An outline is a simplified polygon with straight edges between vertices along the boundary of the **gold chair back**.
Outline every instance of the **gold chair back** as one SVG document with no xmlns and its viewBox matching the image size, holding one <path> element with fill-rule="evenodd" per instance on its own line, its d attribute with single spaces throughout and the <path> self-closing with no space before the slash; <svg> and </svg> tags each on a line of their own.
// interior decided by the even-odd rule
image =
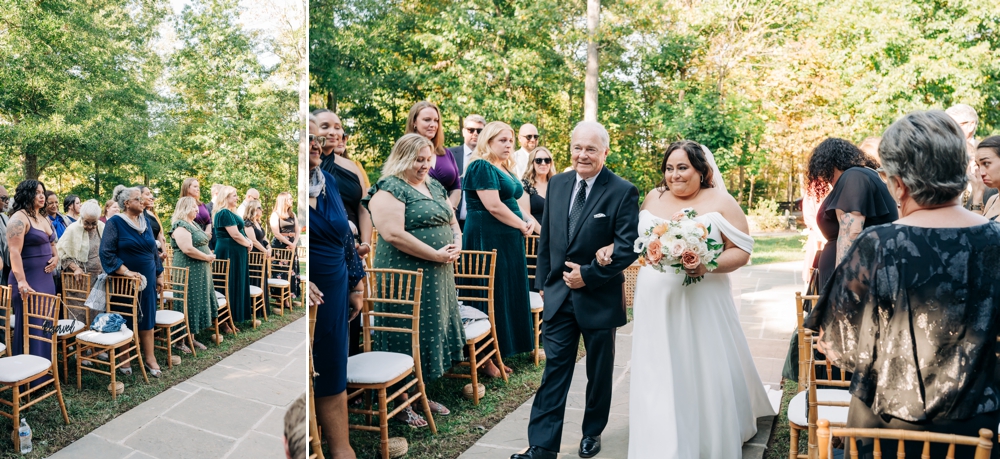
<svg viewBox="0 0 1000 459">
<path fill-rule="evenodd" d="M 91 276 L 83 273 L 78 281 L 72 273 L 62 272 L 62 299 L 64 307 L 64 311 L 63 318 L 77 320 L 89 326 L 90 312 L 91 310 L 84 304 L 90 292 Z"/>
<path fill-rule="evenodd" d="M 0 352 L 0 356 L 11 356 L 11 346 L 12 338 L 10 326 L 11 308 L 11 290 L 10 286 L 0 286 L 0 332 L 2 335 L 0 342 L 4 344 L 4 351 Z"/>
<path fill-rule="evenodd" d="M 35 292 L 22 294 L 24 319 L 23 324 L 17 324 L 23 331 L 23 341 L 25 349 L 29 348 L 29 343 L 33 341 L 50 344 L 51 350 L 50 361 L 55 362 L 57 349 L 57 332 L 58 314 L 61 301 L 61 296 Z M 32 330 L 37 331 L 32 334 Z"/>
<path fill-rule="evenodd" d="M 137 325 L 141 312 L 138 305 L 139 287 L 138 280 L 133 278 L 115 275 L 111 275 L 107 277 L 106 286 L 106 311 L 120 314 L 126 320 L 130 330 L 137 332 Z"/>
<path fill-rule="evenodd" d="M 821 418 L 818 422 L 819 453 L 818 458 L 823 459 L 833 459 L 831 437 L 846 437 L 845 445 L 845 458 L 858 459 L 857 437 L 874 439 L 873 448 L 874 457 L 882 457 L 881 439 L 897 440 L 897 458 L 904 458 L 904 441 L 918 441 L 923 443 L 922 458 L 930 458 L 931 443 L 948 445 L 946 459 L 956 459 L 956 445 L 972 446 L 976 447 L 973 459 L 989 459 L 991 454 L 993 432 L 987 429 L 980 429 L 978 437 L 944 434 L 932 432 L 891 429 L 857 428 L 847 428 L 831 427 L 829 421 Z"/>
</svg>

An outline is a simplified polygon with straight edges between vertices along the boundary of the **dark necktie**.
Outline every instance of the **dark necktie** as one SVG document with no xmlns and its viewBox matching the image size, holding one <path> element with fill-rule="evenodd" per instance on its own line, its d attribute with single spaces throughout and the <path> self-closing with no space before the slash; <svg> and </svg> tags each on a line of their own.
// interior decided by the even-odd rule
<svg viewBox="0 0 1000 459">
<path fill-rule="evenodd" d="M 586 197 L 587 182 L 584 180 L 580 180 L 580 186 L 573 202 L 569 218 L 569 236 L 572 237 L 583 213 Z"/>
</svg>

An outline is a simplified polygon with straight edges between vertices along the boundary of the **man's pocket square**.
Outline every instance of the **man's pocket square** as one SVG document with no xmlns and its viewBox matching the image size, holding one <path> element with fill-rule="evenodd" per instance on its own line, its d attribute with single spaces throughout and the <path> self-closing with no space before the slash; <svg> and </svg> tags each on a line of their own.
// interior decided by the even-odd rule
<svg viewBox="0 0 1000 459">
<path fill-rule="evenodd" d="M 593 218 L 605 218 L 606 216 L 606 215 L 602 213 L 598 213 L 593 216 Z"/>
</svg>

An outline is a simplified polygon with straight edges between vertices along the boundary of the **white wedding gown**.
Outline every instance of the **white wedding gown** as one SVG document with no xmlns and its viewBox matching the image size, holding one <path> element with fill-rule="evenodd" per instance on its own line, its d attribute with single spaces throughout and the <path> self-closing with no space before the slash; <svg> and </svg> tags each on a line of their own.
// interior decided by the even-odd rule
<svg viewBox="0 0 1000 459">
<path fill-rule="evenodd" d="M 629 459 L 736 459 L 740 457 L 743 443 L 755 435 L 757 417 L 775 414 L 755 367 L 733 302 L 729 275 L 708 273 L 699 283 L 682 286 L 684 274 L 662 273 L 645 266 L 638 273 L 635 294 L 630 396 Z M 747 252 L 752 252 L 753 239 L 733 226 L 716 211 L 696 217 L 701 223 L 711 224 L 710 237 L 721 242 L 720 231 L 732 242 Z M 645 210 L 639 216 L 640 232 L 649 228 L 658 217 Z"/>
</svg>

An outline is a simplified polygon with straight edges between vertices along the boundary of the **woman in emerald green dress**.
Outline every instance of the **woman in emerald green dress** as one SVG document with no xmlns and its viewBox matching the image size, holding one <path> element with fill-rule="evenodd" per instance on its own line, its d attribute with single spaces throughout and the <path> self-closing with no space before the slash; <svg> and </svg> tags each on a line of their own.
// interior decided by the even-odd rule
<svg viewBox="0 0 1000 459">
<path fill-rule="evenodd" d="M 417 134 L 406 134 L 397 141 L 383 168 L 382 176 L 363 201 L 371 216 L 379 237 L 373 267 L 416 271 L 423 269 L 419 327 L 421 370 L 425 383 L 438 378 L 462 358 L 466 338 L 458 306 L 453 263 L 459 257 L 461 232 L 444 188 L 435 180 L 427 178 L 435 157 L 428 139 Z M 374 349 L 409 354 L 411 350 L 410 337 L 395 333 L 376 332 Z M 408 408 L 397 418 L 415 427 L 427 425 L 424 419 Z M 431 410 L 436 414 L 447 415 L 450 411 L 441 404 L 428 400 Z M 399 306 L 375 304 L 379 309 L 392 312 Z M 399 312 L 409 313 L 408 308 L 399 308 Z"/>
<path fill-rule="evenodd" d="M 193 197 L 183 197 L 178 200 L 172 219 L 171 240 L 174 255 L 173 266 L 188 269 L 188 290 L 187 294 L 188 322 L 192 335 L 211 327 L 213 319 L 218 316 L 218 302 L 214 292 L 214 286 L 212 276 L 212 263 L 216 257 L 208 248 L 209 237 L 194 221 L 199 212 L 198 202 Z M 206 347 L 201 343 L 194 340 L 194 346 L 200 350 Z"/>
<path fill-rule="evenodd" d="M 531 234 L 536 223 L 530 215 L 528 197 L 514 171 L 513 157 L 514 130 L 504 122 L 491 122 L 484 127 L 471 162 L 467 167 L 462 189 L 466 191 L 467 214 L 463 245 L 468 250 L 486 251 L 497 250 L 497 256 L 494 281 L 494 307 L 497 339 L 502 357 L 528 352 L 533 349 L 533 327 L 530 309 L 525 250 L 525 236 Z M 499 370 L 492 362 L 483 369 L 492 376 L 499 376 Z M 510 374 L 511 368 L 503 368 Z"/>
<path fill-rule="evenodd" d="M 212 225 L 216 241 L 215 253 L 218 259 L 229 260 L 229 302 L 233 320 L 238 323 L 253 319 L 252 308 L 250 295 L 248 267 L 249 251 L 252 247 L 251 243 L 246 237 L 244 221 L 235 212 L 239 203 L 239 197 L 236 189 L 230 186 L 223 186 L 213 202 L 213 221 Z"/>
</svg>

